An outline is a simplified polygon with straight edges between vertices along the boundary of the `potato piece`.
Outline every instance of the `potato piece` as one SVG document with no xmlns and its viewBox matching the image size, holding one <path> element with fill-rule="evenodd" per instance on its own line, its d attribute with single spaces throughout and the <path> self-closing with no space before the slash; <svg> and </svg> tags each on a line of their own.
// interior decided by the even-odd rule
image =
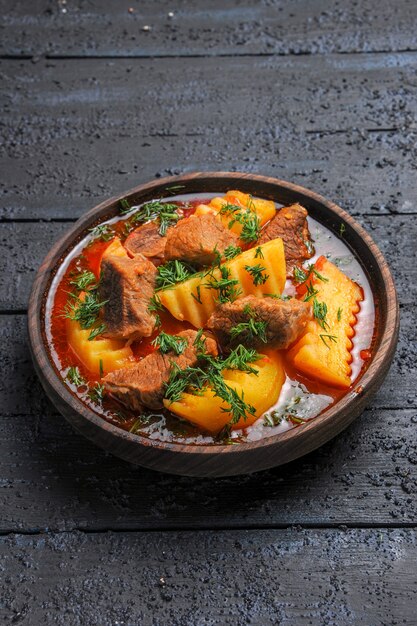
<svg viewBox="0 0 417 626">
<path fill-rule="evenodd" d="M 102 338 L 98 337 L 90 341 L 88 339 L 91 329 L 82 330 L 78 321 L 67 319 L 66 324 L 67 337 L 68 345 L 77 357 L 90 372 L 96 376 L 105 375 L 110 372 L 129 365 L 134 359 L 132 351 L 130 347 L 126 345 L 126 341 Z"/>
<path fill-rule="evenodd" d="M 356 315 L 360 309 L 360 303 L 363 299 L 362 289 L 335 266 L 324 257 L 320 257 L 314 267 L 326 281 L 321 280 L 312 272 L 306 283 L 300 286 L 299 291 L 306 291 L 306 285 L 312 285 L 318 292 L 316 296 L 318 302 L 327 304 L 327 313 L 325 319 L 325 330 L 315 319 L 307 324 L 306 331 L 288 353 L 288 357 L 296 369 L 308 377 L 339 388 L 348 388 L 351 384 L 351 352 L 353 345 L 351 339 L 354 334 L 354 326 L 356 322 Z"/>
<path fill-rule="evenodd" d="M 251 365 L 258 370 L 258 375 L 235 370 L 224 370 L 223 376 L 228 386 L 236 390 L 246 403 L 255 407 L 256 411 L 255 415 L 249 415 L 246 420 L 242 419 L 237 423 L 232 425 L 232 429 L 245 428 L 253 423 L 277 401 L 283 384 L 285 380 L 285 375 L 281 355 L 277 352 L 265 355 L 258 361 Z M 180 401 L 171 403 L 164 399 L 164 406 L 173 413 L 211 433 L 218 433 L 231 419 L 231 414 L 227 411 L 228 405 L 218 397 L 214 396 L 213 389 L 207 388 L 201 396 L 188 393 L 184 393 Z"/>
<path fill-rule="evenodd" d="M 233 190 L 226 193 L 224 197 L 215 197 L 206 205 L 198 205 L 195 212 L 196 215 L 200 215 L 215 212 L 219 213 L 222 207 L 228 204 L 232 204 L 240 207 L 254 211 L 259 218 L 261 227 L 273 217 L 276 213 L 275 202 L 253 197 L 248 194 L 243 193 L 239 191 Z M 224 226 L 228 228 L 233 216 L 229 214 L 219 215 Z M 229 229 L 239 235 L 240 235 L 243 225 L 237 222 Z"/>
<path fill-rule="evenodd" d="M 242 290 L 239 295 L 250 295 L 261 296 L 265 294 L 273 294 L 280 295 L 285 285 L 286 275 L 286 268 L 283 243 L 281 239 L 276 239 L 256 248 L 252 248 L 244 252 L 222 265 L 230 271 L 230 278 L 238 281 L 236 287 Z M 221 279 L 220 269 L 212 271 L 212 278 L 201 273 L 171 288 L 159 291 L 158 295 L 161 302 L 175 318 L 181 321 L 187 320 L 197 328 L 204 326 L 214 309 L 219 295 L 218 291 L 208 286 L 209 281 Z M 262 277 L 268 277 L 264 283 L 255 285 L 253 277 L 244 266 L 259 266 L 263 268 Z"/>
</svg>

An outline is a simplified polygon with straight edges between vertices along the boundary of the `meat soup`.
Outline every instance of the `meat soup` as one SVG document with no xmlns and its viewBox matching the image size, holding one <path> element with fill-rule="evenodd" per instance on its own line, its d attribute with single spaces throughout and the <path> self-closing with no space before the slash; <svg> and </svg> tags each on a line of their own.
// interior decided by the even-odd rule
<svg viewBox="0 0 417 626">
<path fill-rule="evenodd" d="M 374 319 L 372 293 L 363 270 L 343 241 L 310 217 L 300 204 L 280 208 L 273 202 L 231 190 L 225 194 L 183 195 L 130 208 L 124 201 L 120 216 L 95 227 L 73 250 L 55 276 L 46 306 L 46 331 L 52 360 L 66 384 L 91 408 L 108 421 L 134 433 L 165 441 L 180 440 L 186 443 L 235 443 L 262 438 L 304 424 L 341 399 L 357 382 L 371 353 Z"/>
</svg>

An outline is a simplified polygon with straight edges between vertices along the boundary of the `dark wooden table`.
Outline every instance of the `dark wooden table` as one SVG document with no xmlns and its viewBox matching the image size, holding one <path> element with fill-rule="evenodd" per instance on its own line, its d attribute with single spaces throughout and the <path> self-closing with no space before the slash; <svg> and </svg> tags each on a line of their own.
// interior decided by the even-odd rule
<svg viewBox="0 0 417 626">
<path fill-rule="evenodd" d="M 3 89 L 0 126 L 2 148 L 1 187 L 0 325 L 2 582 L 0 612 L 8 624 L 151 625 L 277 624 L 325 626 L 417 624 L 416 544 L 417 480 L 416 216 L 417 212 L 417 6 L 415 0 L 344 0 L 185 1 L 89 0 L 1 0 L 1 74 Z M 28 354 L 25 311 L 32 277 L 52 242 L 84 211 L 103 199 L 152 178 L 189 170 L 245 170 L 279 177 L 310 187 L 344 206 L 370 231 L 391 265 L 400 296 L 402 322 L 399 348 L 387 381 L 370 406 L 349 430 L 313 454 L 284 467 L 250 476 L 214 480 L 173 477 L 133 467 L 95 448 L 71 429 L 47 401 L 34 374 Z"/>
</svg>

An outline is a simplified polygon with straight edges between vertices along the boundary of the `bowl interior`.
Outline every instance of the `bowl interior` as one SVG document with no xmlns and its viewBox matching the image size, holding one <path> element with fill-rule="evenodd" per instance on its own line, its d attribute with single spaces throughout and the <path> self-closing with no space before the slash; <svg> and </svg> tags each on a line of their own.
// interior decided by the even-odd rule
<svg viewBox="0 0 417 626">
<path fill-rule="evenodd" d="M 149 457 L 151 450 L 185 455 L 191 458 L 205 454 L 211 457 L 221 454 L 229 457 L 256 449 L 272 448 L 278 443 L 284 451 L 290 441 L 291 454 L 281 456 L 283 463 L 320 445 L 339 432 L 363 410 L 365 403 L 382 382 L 394 353 L 398 332 L 398 304 L 394 284 L 388 267 L 381 253 L 371 238 L 355 220 L 338 206 L 313 192 L 287 182 L 260 176 L 237 173 L 216 173 L 198 173 L 158 180 L 138 187 L 102 203 L 82 216 L 55 245 L 44 260 L 34 282 L 29 305 L 29 337 L 34 363 L 45 389 L 57 407 L 78 429 L 104 447 L 111 448 L 113 452 L 134 462 L 151 466 L 140 452 L 125 454 L 124 449 L 127 445 L 131 450 L 145 448 Z M 372 288 L 376 313 L 372 357 L 355 390 L 349 391 L 340 401 L 302 427 L 251 442 L 243 442 L 235 446 L 226 445 L 206 446 L 169 442 L 151 441 L 145 437 L 127 432 L 109 423 L 80 401 L 62 381 L 50 360 L 46 342 L 44 323 L 46 298 L 52 281 L 59 267 L 73 247 L 84 237 L 89 228 L 119 214 L 120 200 L 126 198 L 132 206 L 157 198 L 164 198 L 183 193 L 225 192 L 235 188 L 253 195 L 272 200 L 283 205 L 298 202 L 306 207 L 311 216 L 333 232 L 339 233 L 342 224 L 344 241 L 362 266 Z M 266 457 L 263 468 L 278 463 L 275 455 L 270 460 Z M 303 445 L 313 434 L 314 443 Z M 258 466 L 244 471 L 262 469 Z M 224 473 L 240 473 L 229 471 Z"/>
</svg>

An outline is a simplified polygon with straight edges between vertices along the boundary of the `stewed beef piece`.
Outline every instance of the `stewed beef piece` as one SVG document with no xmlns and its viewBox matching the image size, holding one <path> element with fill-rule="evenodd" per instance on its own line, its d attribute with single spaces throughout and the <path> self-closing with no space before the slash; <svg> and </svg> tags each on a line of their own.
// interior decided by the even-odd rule
<svg viewBox="0 0 417 626">
<path fill-rule="evenodd" d="M 313 256 L 314 252 L 308 227 L 307 218 L 307 210 L 299 204 L 294 204 L 287 207 L 283 207 L 262 231 L 258 244 L 263 244 L 273 239 L 282 238 L 284 245 L 287 269 L 287 275 L 291 277 L 294 266 L 302 263 Z"/>
<path fill-rule="evenodd" d="M 167 238 L 166 236 L 161 236 L 159 232 L 160 225 L 154 221 L 145 224 L 137 228 L 129 234 L 124 243 L 124 245 L 128 252 L 133 256 L 139 253 L 148 258 L 154 262 L 161 263 L 164 261 L 164 254 Z"/>
<path fill-rule="evenodd" d="M 199 265 L 208 265 L 214 262 L 219 254 L 222 255 L 225 249 L 231 245 L 236 245 L 237 240 L 237 236 L 225 227 L 223 225 L 216 215 L 210 213 L 197 216 L 193 215 L 187 218 L 181 220 L 168 232 L 165 250 L 165 256 L 166 260 L 182 260 Z"/>
<path fill-rule="evenodd" d="M 311 305 L 307 302 L 300 301 L 295 299 L 283 300 L 266 297 L 262 298 L 250 295 L 239 299 L 231 303 L 219 304 L 207 322 L 207 327 L 214 332 L 222 346 L 226 349 L 230 349 L 241 343 L 248 347 L 254 347 L 262 352 L 262 347 L 267 348 L 285 349 L 296 340 L 304 330 L 307 323 L 311 318 Z"/>
<path fill-rule="evenodd" d="M 155 265 L 141 255 L 137 255 L 133 258 L 114 255 L 104 256 L 101 265 L 101 276 L 99 290 L 100 301 L 107 301 L 102 310 L 103 320 L 106 326 L 105 336 L 120 339 L 137 339 L 151 335 L 154 329 L 156 319 L 154 314 L 149 311 L 150 300 L 154 292 L 155 279 L 157 271 Z"/>
<path fill-rule="evenodd" d="M 187 330 L 179 333 L 179 337 L 186 339 L 187 345 L 182 354 L 178 355 L 172 352 L 164 354 L 158 350 L 148 355 L 138 362 L 128 367 L 109 373 L 103 380 L 106 391 L 125 405 L 134 410 L 140 410 L 145 407 L 156 410 L 163 407 L 164 388 L 169 379 L 174 362 L 181 369 L 196 365 L 198 361 L 197 348 L 195 344 L 197 332 L 193 330 Z M 217 352 L 216 342 L 208 336 L 205 340 L 205 349 L 207 353 L 216 356 Z"/>
</svg>

